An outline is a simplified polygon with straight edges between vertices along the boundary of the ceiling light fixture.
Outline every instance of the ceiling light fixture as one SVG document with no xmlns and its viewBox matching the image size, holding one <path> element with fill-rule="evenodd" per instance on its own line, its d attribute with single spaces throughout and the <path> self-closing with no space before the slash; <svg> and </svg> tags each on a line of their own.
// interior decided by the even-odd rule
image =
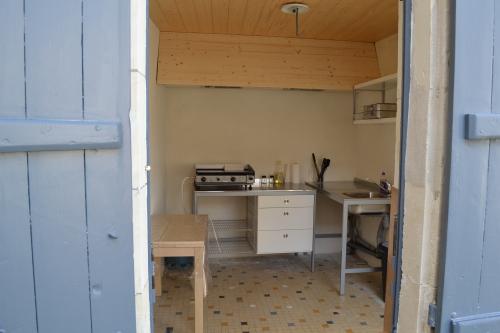
<svg viewBox="0 0 500 333">
<path fill-rule="evenodd" d="M 300 27 L 299 14 L 303 14 L 309 10 L 309 6 L 305 4 L 301 3 L 287 3 L 282 5 L 281 10 L 282 12 L 295 15 L 295 20 L 296 36 L 298 37 L 300 33 Z"/>
</svg>

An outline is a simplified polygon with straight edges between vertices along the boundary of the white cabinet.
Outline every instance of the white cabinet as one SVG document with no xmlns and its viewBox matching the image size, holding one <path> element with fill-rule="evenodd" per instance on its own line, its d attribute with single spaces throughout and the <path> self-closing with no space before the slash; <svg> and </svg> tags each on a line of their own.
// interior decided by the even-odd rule
<svg viewBox="0 0 500 333">
<path fill-rule="evenodd" d="M 258 214 L 257 218 L 258 224 L 258 230 L 277 230 L 300 229 L 312 229 L 313 225 L 312 216 L 314 212 L 312 207 L 302 207 L 298 208 L 286 207 L 281 208 L 262 208 L 258 209 Z"/>
<path fill-rule="evenodd" d="M 306 252 L 312 251 L 313 237 L 314 205 L 314 195 L 290 195 L 286 196 L 259 196 L 253 206 L 256 210 L 254 226 L 255 224 L 253 243 L 258 254 L 281 253 Z"/>
<path fill-rule="evenodd" d="M 257 239 L 258 241 L 258 248 L 257 253 L 260 254 L 283 253 L 304 252 L 310 252 L 312 248 L 313 229 L 305 229 L 303 230 L 262 230 L 258 231 Z"/>
</svg>

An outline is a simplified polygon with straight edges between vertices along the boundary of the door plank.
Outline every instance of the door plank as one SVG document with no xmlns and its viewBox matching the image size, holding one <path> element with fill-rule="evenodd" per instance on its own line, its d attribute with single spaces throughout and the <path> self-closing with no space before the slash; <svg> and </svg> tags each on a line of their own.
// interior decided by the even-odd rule
<svg viewBox="0 0 500 333">
<path fill-rule="evenodd" d="M 30 333 L 37 332 L 31 244 L 27 168 L 27 153 L 5 154 L 0 153 L 0 315 L 0 328 L 8 332 L 23 332 Z M 0 1 L 0 69 L 0 117 L 6 117 L 25 118 L 24 59 L 24 14 L 22 1 L 14 0 Z"/>
<path fill-rule="evenodd" d="M 67 152 L 28 152 L 32 225 L 33 251 L 39 333 L 91 332 L 87 245 L 87 233 L 85 207 L 84 163 L 82 150 Z M 54 0 L 40 1 L 26 0 L 25 6 L 26 44 L 26 92 L 27 114 L 29 118 L 45 118 L 82 119 L 82 79 L 81 16 L 82 4 L 81 0 Z"/>
<path fill-rule="evenodd" d="M 500 140 L 489 140 L 490 147 L 489 156 L 488 181 L 486 216 L 484 235 L 484 247 L 482 261 L 482 268 L 479 303 L 481 313 L 499 311 L 500 279 L 500 225 L 499 221 L 500 217 Z M 494 10 L 495 20 L 494 36 L 496 41 L 494 46 L 495 50 L 493 62 L 493 84 L 491 88 L 492 98 L 492 113 L 497 115 L 500 114 L 500 58 L 498 51 L 500 44 L 497 37 L 500 36 L 500 4 L 496 1 Z M 499 320 L 497 316 L 497 325 L 499 325 Z"/>
<path fill-rule="evenodd" d="M 91 294 L 92 306 L 93 329 L 97 332 L 135 332 L 134 282 L 132 236 L 132 213 L 130 151 L 130 139 L 129 126 L 123 126 L 124 138 L 122 150 L 87 150 L 85 154 L 85 169 L 87 192 L 87 207 L 90 279 L 91 289 L 98 288 L 100 292 Z M 116 0 L 109 1 L 95 0 L 84 1 L 83 14 L 83 40 L 84 50 L 83 57 L 85 102 L 84 115 L 85 119 L 117 119 L 124 124 L 128 124 L 130 79 L 129 42 L 128 1 Z"/>
<path fill-rule="evenodd" d="M 452 313 L 459 317 L 475 314 L 479 311 L 478 306 L 485 225 L 486 196 L 488 180 L 488 162 L 489 144 L 487 140 L 479 141 L 465 140 L 465 114 L 487 112 L 491 112 L 491 92 L 493 48 L 494 0 L 484 0 L 479 7 L 476 1 L 468 0 L 456 1 L 455 16 L 455 48 L 452 108 L 453 108 L 452 125 L 448 206 L 445 216 L 447 223 L 444 236 L 443 258 L 440 264 L 445 267 L 441 277 L 439 298 L 440 312 L 438 332 L 449 332 Z"/>
</svg>

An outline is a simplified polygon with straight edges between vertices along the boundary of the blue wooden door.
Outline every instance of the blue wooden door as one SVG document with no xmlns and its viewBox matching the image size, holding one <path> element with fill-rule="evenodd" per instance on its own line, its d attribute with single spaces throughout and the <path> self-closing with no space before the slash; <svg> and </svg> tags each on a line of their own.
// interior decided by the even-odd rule
<svg viewBox="0 0 500 333">
<path fill-rule="evenodd" d="M 451 101 L 452 119 L 448 209 L 445 216 L 447 225 L 444 234 L 444 250 L 441 264 L 444 268 L 438 302 L 439 313 L 438 332 L 469 333 L 475 332 L 486 333 L 500 332 L 500 2 L 496 0 L 456 0 L 455 5 L 453 75 L 451 82 L 453 89 L 453 96 Z"/>
<path fill-rule="evenodd" d="M 1 0 L 0 5 L 0 333 L 135 332 L 134 277 L 133 268 L 130 129 L 128 115 L 130 106 L 130 2 L 126 0 Z"/>
</svg>

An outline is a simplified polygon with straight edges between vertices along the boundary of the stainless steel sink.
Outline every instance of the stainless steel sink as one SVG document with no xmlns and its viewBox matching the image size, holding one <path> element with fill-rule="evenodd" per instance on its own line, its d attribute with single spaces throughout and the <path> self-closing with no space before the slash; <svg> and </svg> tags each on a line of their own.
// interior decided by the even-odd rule
<svg viewBox="0 0 500 333">
<path fill-rule="evenodd" d="M 378 204 L 374 205 L 370 204 L 364 204 L 360 205 L 353 205 L 349 206 L 349 213 L 354 214 L 364 214 L 383 213 L 387 213 L 389 209 L 389 205 L 382 205 Z M 387 196 L 382 194 L 378 192 L 344 192 L 343 194 L 351 198 L 358 199 L 372 199 L 387 198 Z"/>
<path fill-rule="evenodd" d="M 387 196 L 382 194 L 378 192 L 344 192 L 343 194 L 346 196 L 353 198 L 360 199 L 367 199 L 371 198 L 375 199 L 376 198 L 387 198 Z"/>
</svg>

